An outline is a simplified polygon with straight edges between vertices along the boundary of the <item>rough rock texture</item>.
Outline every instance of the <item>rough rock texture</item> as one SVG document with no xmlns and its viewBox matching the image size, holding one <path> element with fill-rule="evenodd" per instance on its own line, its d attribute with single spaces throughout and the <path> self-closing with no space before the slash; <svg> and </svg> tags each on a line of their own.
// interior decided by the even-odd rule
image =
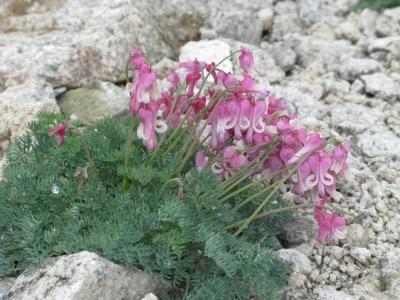
<svg viewBox="0 0 400 300">
<path fill-rule="evenodd" d="M 8 293 L 12 286 L 15 281 L 15 278 L 0 278 L 0 300 L 6 300 L 6 295 L 7 297 Z"/>
<path fill-rule="evenodd" d="M 123 112 L 127 110 L 130 99 L 124 92 L 124 89 L 108 82 L 96 82 L 94 84 L 80 88 L 71 90 L 61 96 L 58 102 L 62 112 L 75 116 L 78 120 L 84 124 L 90 124 L 106 116 L 112 116 Z"/>
<path fill-rule="evenodd" d="M 9 142 L 14 140 L 24 132 L 29 122 L 33 120 L 38 112 L 43 111 L 50 111 L 55 112 L 59 111 L 51 85 L 41 80 L 29 80 L 22 84 L 11 87 L 0 93 L 0 158 L 3 152 L 7 149 Z"/>
<path fill-rule="evenodd" d="M 94 253 L 84 251 L 79 253 L 59 257 L 54 261 L 49 261 L 36 270 L 25 272 L 17 278 L 8 295 L 8 300 L 31 300 L 35 299 L 40 300 L 84 300 L 113 299 L 118 300 L 127 299 L 138 300 L 143 298 L 147 293 L 156 292 L 162 287 L 162 283 L 157 275 L 150 275 L 138 270 L 132 269 L 129 270 L 110 262 Z"/>
</svg>

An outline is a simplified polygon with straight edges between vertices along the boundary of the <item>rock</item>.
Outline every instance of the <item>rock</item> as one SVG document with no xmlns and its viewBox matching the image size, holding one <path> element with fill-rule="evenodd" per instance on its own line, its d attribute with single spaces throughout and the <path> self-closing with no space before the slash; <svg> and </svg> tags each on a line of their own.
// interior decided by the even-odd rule
<svg viewBox="0 0 400 300">
<path fill-rule="evenodd" d="M 371 257 L 371 251 L 365 248 L 355 247 L 350 250 L 350 255 L 358 261 L 364 265 L 368 263 L 368 261 Z"/>
<path fill-rule="evenodd" d="M 388 296 L 394 299 L 400 295 L 400 248 L 396 248 L 386 254 L 386 256 L 381 263 L 381 270 L 382 274 L 385 284 Z"/>
<path fill-rule="evenodd" d="M 374 74 L 361 76 L 361 79 L 364 83 L 366 92 L 388 101 L 393 102 L 400 99 L 400 85 L 396 83 L 393 79 L 383 73 L 378 73 Z"/>
<path fill-rule="evenodd" d="M 304 33 L 304 25 L 301 20 L 296 14 L 292 13 L 286 13 L 284 14 L 280 14 L 275 16 L 273 20 L 271 39 L 273 41 L 279 41 L 283 39 L 286 35 L 296 33 Z"/>
<path fill-rule="evenodd" d="M 346 227 L 346 234 L 343 242 L 352 246 L 361 247 L 362 247 L 367 244 L 368 240 L 368 236 L 367 231 L 364 227 L 359 224 L 354 223 L 347 226 Z"/>
<path fill-rule="evenodd" d="M 358 141 L 358 147 L 361 149 L 362 153 L 368 157 L 381 157 L 386 158 L 390 160 L 400 160 L 400 153 L 396 150 L 400 148 L 400 138 L 398 137 L 392 132 L 385 127 L 376 126 L 360 134 Z"/>
<path fill-rule="evenodd" d="M 263 28 L 263 22 L 253 12 L 244 10 L 215 10 L 210 16 L 207 21 L 206 25 L 214 30 L 220 38 L 221 37 L 228 38 L 247 43 L 254 44 L 259 44 L 261 40 Z"/>
<path fill-rule="evenodd" d="M 318 62 L 322 64 L 327 69 L 333 69 L 333 66 L 344 61 L 349 58 L 361 56 L 361 48 L 351 45 L 348 41 L 340 40 L 333 40 L 335 41 L 317 38 L 310 36 L 292 35 L 288 41 L 290 42 L 293 48 L 298 55 L 300 64 L 304 67 L 306 67 L 313 63 Z"/>
<path fill-rule="evenodd" d="M 352 83 L 351 87 L 351 91 L 355 93 L 363 93 L 365 89 L 363 88 L 365 88 L 364 84 L 361 80 L 357 79 Z"/>
<path fill-rule="evenodd" d="M 374 126 L 379 125 L 383 126 L 384 122 L 384 115 L 382 110 L 377 109 L 373 108 L 369 108 L 363 105 L 352 103 L 340 102 L 336 102 L 329 105 L 328 109 L 330 113 L 330 123 L 335 127 L 341 130 L 353 133 L 360 133 L 369 129 Z"/>
<path fill-rule="evenodd" d="M 382 72 L 383 69 L 381 64 L 377 61 L 372 59 L 360 58 L 350 58 L 343 62 L 339 68 L 339 72 L 340 76 L 347 80 L 352 82 L 357 78 L 363 75 L 379 72 Z"/>
<path fill-rule="evenodd" d="M 338 291 L 334 286 L 317 286 L 319 287 L 315 288 L 313 292 L 318 295 L 318 299 L 321 300 L 357 300 L 357 298 L 353 296 L 342 291 Z"/>
<path fill-rule="evenodd" d="M 312 268 L 310 260 L 303 254 L 293 249 L 279 249 L 275 254 L 277 259 L 284 263 L 288 264 L 292 271 L 303 274 L 307 274 L 311 272 Z"/>
<path fill-rule="evenodd" d="M 349 40 L 353 43 L 356 43 L 362 36 L 358 28 L 354 23 L 350 22 L 342 22 L 335 30 L 335 36 L 339 39 L 345 39 Z"/>
<path fill-rule="evenodd" d="M 271 8 L 267 7 L 262 9 L 258 12 L 258 17 L 261 21 L 263 25 L 263 30 L 266 31 L 270 31 L 272 27 L 274 12 Z"/>
<path fill-rule="evenodd" d="M 6 300 L 8 293 L 12 286 L 15 281 L 15 278 L 7 277 L 9 278 L 0 278 L 0 300 Z"/>
<path fill-rule="evenodd" d="M 98 120 L 102 119 L 103 117 L 116 115 L 127 110 L 130 99 L 129 96 L 125 95 L 123 89 L 111 83 L 99 81 L 91 85 L 76 89 L 71 90 L 62 95 L 59 100 L 59 105 L 62 111 L 63 112 L 69 115 L 74 114 L 78 117 L 78 120 L 84 124 L 91 124 Z"/>
<path fill-rule="evenodd" d="M 164 24 L 163 31 L 157 30 L 160 25 L 157 20 L 167 20 L 159 17 L 164 13 L 158 0 L 148 1 L 141 0 L 135 1 L 99 1 L 90 0 L 82 2 L 78 0 L 52 1 L 53 5 L 42 12 L 7 16 L 2 19 L 3 23 L 0 27 L 5 34 L 0 34 L 0 89 L 13 85 L 22 83 L 29 78 L 36 77 L 44 79 L 54 86 L 62 86 L 77 87 L 98 80 L 104 80 L 116 82 L 124 79 L 124 70 L 129 50 L 134 46 L 142 47 L 151 60 L 159 60 L 163 57 L 173 55 L 172 47 L 168 44 L 175 44 L 175 41 L 165 41 L 162 32 L 169 31 L 171 24 Z M 35 1 L 24 1 L 22 5 L 26 5 L 24 12 L 29 12 L 29 8 Z M 174 18 L 174 25 L 180 24 L 180 19 Z"/>
<path fill-rule="evenodd" d="M 180 52 L 179 61 L 184 61 L 194 59 L 196 58 L 200 61 L 204 61 L 208 63 L 214 62 L 217 63 L 231 54 L 231 50 L 229 45 L 225 42 L 220 40 L 211 40 L 209 41 L 199 41 L 197 42 L 193 41 L 189 42 L 182 47 Z M 232 64 L 231 59 L 226 59 L 219 67 L 226 72 L 232 72 Z"/>
<path fill-rule="evenodd" d="M 393 37 L 387 37 L 373 40 L 369 43 L 368 47 L 368 51 L 369 53 L 378 52 L 383 51 L 381 52 L 386 52 L 390 53 L 393 59 L 399 59 L 400 57 L 400 36 L 397 36 Z"/>
<path fill-rule="evenodd" d="M 273 58 L 278 66 L 285 72 L 292 70 L 296 62 L 297 58 L 297 54 L 290 47 L 290 46 L 283 42 L 276 42 L 271 45 L 267 44 L 261 44 L 261 47 L 264 48 L 271 53 Z"/>
<path fill-rule="evenodd" d="M 141 300 L 158 300 L 158 297 L 152 293 L 148 293 L 150 294 L 146 294 Z"/>
<path fill-rule="evenodd" d="M 152 67 L 157 73 L 158 78 L 162 79 L 169 75 L 172 71 L 178 68 L 178 63 L 175 61 L 168 58 L 163 58 L 163 59 L 153 66 Z"/>
<path fill-rule="evenodd" d="M 3 133 L 0 135 L 4 136 L 0 140 L 13 141 L 24 133 L 28 123 L 34 120 L 38 112 L 58 112 L 59 110 L 51 85 L 40 80 L 29 80 L 23 84 L 10 87 L 0 94 L 0 110 L 1 114 L 0 123 L 0 127 Z M 5 150 L 7 149 L 0 149 L 0 153 Z"/>
<path fill-rule="evenodd" d="M 360 268 L 357 266 L 351 263 L 349 264 L 348 265 L 346 270 L 347 274 L 349 274 L 351 278 L 358 278 L 361 272 Z"/>
<path fill-rule="evenodd" d="M 314 238 L 316 234 L 316 230 L 314 220 L 303 217 L 294 217 L 282 226 L 286 233 L 285 238 L 290 245 L 297 245 L 302 243 L 307 242 Z"/>
<path fill-rule="evenodd" d="M 294 272 L 294 273 L 291 274 L 288 281 L 288 285 L 292 287 L 300 288 L 304 286 L 305 282 L 307 279 L 307 277 L 303 274 Z"/>
<path fill-rule="evenodd" d="M 91 252 L 84 251 L 78 253 L 59 257 L 53 261 L 49 261 L 37 269 L 32 271 L 27 271 L 18 277 L 10 291 L 8 300 L 28 300 L 32 299 L 55 300 L 76 300 L 115 299 L 142 299 L 146 294 L 157 291 L 162 288 L 162 283 L 160 279 L 157 275 L 151 275 L 136 269 L 127 269 L 117 265 Z"/>
<path fill-rule="evenodd" d="M 347 81 L 339 79 L 333 78 L 324 78 L 323 85 L 324 85 L 324 89 L 326 93 L 331 93 L 339 96 L 343 96 L 343 95 L 348 93 L 350 89 L 350 85 Z"/>
<path fill-rule="evenodd" d="M 343 257 L 344 249 L 338 246 L 325 246 L 324 249 L 325 252 L 332 255 L 337 259 L 341 259 Z"/>
</svg>

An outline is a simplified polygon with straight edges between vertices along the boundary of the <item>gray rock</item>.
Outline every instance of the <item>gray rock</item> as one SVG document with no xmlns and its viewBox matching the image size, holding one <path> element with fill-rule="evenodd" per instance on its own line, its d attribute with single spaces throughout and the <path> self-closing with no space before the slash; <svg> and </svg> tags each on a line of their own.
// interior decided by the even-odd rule
<svg viewBox="0 0 400 300">
<path fill-rule="evenodd" d="M 318 295 L 318 299 L 321 300 L 356 300 L 359 299 L 355 297 L 342 291 L 338 291 L 335 286 L 325 286 L 321 285 L 314 289 L 314 293 Z"/>
<path fill-rule="evenodd" d="M 372 59 L 360 58 L 350 58 L 343 62 L 339 68 L 339 72 L 340 76 L 349 81 L 353 81 L 360 76 L 373 73 L 380 72 L 383 70 L 382 65 L 377 61 Z"/>
<path fill-rule="evenodd" d="M 345 39 L 349 40 L 353 43 L 356 43 L 362 36 L 360 31 L 359 30 L 357 25 L 351 22 L 342 22 L 335 30 L 335 34 L 338 39 Z"/>
<path fill-rule="evenodd" d="M 387 37 L 373 40 L 369 43 L 368 47 L 368 51 L 369 53 L 378 52 L 383 51 L 381 52 L 386 52 L 390 53 L 393 59 L 399 59 L 400 57 L 400 36 L 396 36 L 392 37 Z"/>
<path fill-rule="evenodd" d="M 58 112 L 59 110 L 51 85 L 41 80 L 29 80 L 23 84 L 10 87 L 0 94 L 0 110 L 1 114 L 0 123 L 3 138 L 0 138 L 0 143 L 2 140 L 13 141 L 24 133 L 29 122 L 33 121 L 39 112 Z M 5 151 L 7 149 L 0 149 L 0 153 Z M 2 145 L 7 145 L 7 143 L 2 143 Z"/>
<path fill-rule="evenodd" d="M 258 17 L 261 21 L 263 25 L 263 30 L 267 31 L 271 30 L 273 22 L 274 12 L 271 8 L 267 7 L 262 9 L 258 12 Z"/>
<path fill-rule="evenodd" d="M 303 287 L 307 279 L 307 278 L 304 274 L 293 272 L 290 276 L 288 281 L 288 285 L 291 287 L 294 287 L 299 288 Z"/>
<path fill-rule="evenodd" d="M 303 274 L 307 274 L 311 272 L 312 268 L 310 260 L 303 254 L 293 249 L 279 249 L 275 254 L 276 258 L 284 263 L 288 264 L 292 271 Z"/>
<path fill-rule="evenodd" d="M 400 138 L 393 133 L 385 127 L 375 127 L 366 131 L 359 136 L 358 145 L 365 156 L 370 157 L 380 157 L 385 158 L 391 160 L 400 160 L 400 155 L 397 149 L 400 149 Z"/>
<path fill-rule="evenodd" d="M 359 224 L 354 223 L 347 226 L 346 227 L 346 234 L 343 242 L 352 246 L 362 247 L 366 245 L 368 241 L 368 237 L 367 232 L 365 228 Z"/>
<path fill-rule="evenodd" d="M 286 43 L 279 42 L 271 45 L 266 44 L 261 46 L 269 51 L 274 59 L 277 65 L 285 72 L 287 72 L 294 68 L 297 58 L 297 54 Z"/>
<path fill-rule="evenodd" d="M 83 2 L 79 0 L 55 1 L 51 9 L 38 13 L 15 15 L 10 15 L 3 18 L 2 31 L 7 34 L 0 34 L 0 89 L 23 82 L 28 78 L 35 77 L 43 78 L 55 86 L 70 86 L 74 87 L 97 80 L 119 81 L 124 79 L 124 70 L 129 51 L 134 45 L 142 48 L 152 60 L 159 60 L 163 57 L 173 55 L 172 47 L 168 44 L 175 42 L 165 42 L 161 31 L 157 30 L 160 25 L 155 23 L 164 12 L 158 4 L 158 0 L 147 1 L 141 0 L 132 2 L 128 1 L 101 1 L 89 0 Z M 27 0 L 24 5 L 31 6 L 33 2 Z M 164 24 L 163 31 L 168 31 L 168 24 Z M 179 23 L 180 19 L 173 19 L 175 23 Z"/>
<path fill-rule="evenodd" d="M 79 253 L 62 256 L 53 261 L 49 261 L 37 269 L 31 271 L 27 271 L 18 277 L 10 291 L 8 300 L 29 300 L 33 299 L 54 300 L 128 299 L 137 300 L 141 299 L 147 294 L 152 292 L 156 293 L 164 286 L 158 275 L 147 274 L 142 271 L 134 269 L 127 269 L 117 265 L 101 257 L 96 254 L 84 251 Z"/>
<path fill-rule="evenodd" d="M 111 83 L 99 81 L 91 85 L 76 89 L 71 90 L 62 95 L 59 100 L 59 104 L 61 111 L 70 115 L 75 114 L 78 118 L 78 120 L 84 124 L 91 124 L 98 120 L 102 119 L 103 117 L 116 115 L 127 110 L 130 99 L 129 96 L 125 95 L 123 89 Z"/>
<path fill-rule="evenodd" d="M 361 79 L 364 83 L 366 92 L 371 94 L 382 99 L 387 100 L 390 102 L 393 102 L 400 99 L 400 85 L 391 78 L 383 73 L 378 73 L 374 74 L 361 76 Z"/>
<path fill-rule="evenodd" d="M 368 263 L 368 261 L 371 257 L 371 251 L 366 248 L 355 247 L 350 250 L 350 255 L 358 261 L 364 265 Z"/>
<path fill-rule="evenodd" d="M 381 263 L 381 270 L 382 274 L 385 284 L 388 296 L 394 299 L 400 295 L 400 248 L 395 248 L 387 253 L 386 252 L 386 256 Z"/>
<path fill-rule="evenodd" d="M 152 66 L 153 70 L 155 70 L 157 74 L 158 78 L 160 78 L 162 79 L 169 75 L 172 71 L 178 68 L 178 63 L 175 61 L 168 58 L 164 58 L 156 64 Z"/>
<path fill-rule="evenodd" d="M 279 41 L 283 39 L 286 35 L 296 33 L 304 33 L 304 25 L 301 20 L 296 14 L 290 13 L 286 13 L 284 14 L 280 14 L 275 16 L 273 20 L 271 39 L 273 41 Z"/>
<path fill-rule="evenodd" d="M 304 217 L 294 217 L 282 226 L 286 233 L 286 239 L 289 244 L 294 245 L 303 244 L 301 243 L 307 242 L 314 238 L 316 234 L 315 222 L 311 219 Z"/>
<path fill-rule="evenodd" d="M 12 286 L 15 281 L 15 278 L 7 277 L 9 278 L 0 278 L 0 300 L 6 300 L 8 293 Z"/>
<path fill-rule="evenodd" d="M 361 50 L 359 47 L 351 45 L 348 41 L 340 40 L 333 40 L 335 41 L 317 38 L 310 36 L 292 35 L 289 40 L 299 57 L 299 62 L 304 68 L 315 62 L 319 62 L 328 69 L 333 69 L 333 66 L 348 59 L 348 58 L 361 56 Z"/>
<path fill-rule="evenodd" d="M 205 25 L 211 28 L 216 32 L 219 37 L 229 38 L 247 43 L 254 44 L 259 44 L 261 40 L 262 33 L 263 27 L 263 22 L 254 13 L 250 11 L 240 10 L 217 10 L 212 13 Z"/>
</svg>

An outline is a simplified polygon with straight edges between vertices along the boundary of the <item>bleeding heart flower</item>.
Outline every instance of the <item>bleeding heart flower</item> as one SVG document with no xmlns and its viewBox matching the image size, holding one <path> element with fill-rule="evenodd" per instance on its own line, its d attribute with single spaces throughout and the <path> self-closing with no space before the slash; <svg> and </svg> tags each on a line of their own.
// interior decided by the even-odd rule
<svg viewBox="0 0 400 300">
<path fill-rule="evenodd" d="M 337 146 L 333 151 L 332 155 L 333 161 L 331 168 L 331 170 L 337 174 L 339 174 L 344 175 L 348 169 L 348 166 L 346 162 L 351 146 L 351 142 L 347 140 L 347 142 Z"/>
<path fill-rule="evenodd" d="M 62 122 L 57 125 L 57 126 L 50 129 L 48 133 L 48 136 L 54 136 L 56 133 L 58 136 L 57 144 L 60 145 L 64 143 L 65 139 L 66 132 L 68 127 L 69 127 L 69 124 L 65 122 Z"/>
<path fill-rule="evenodd" d="M 315 207 L 315 218 L 318 224 L 319 229 L 317 239 L 321 244 L 325 244 L 330 241 L 334 241 L 343 237 L 343 233 L 340 231 L 346 224 L 346 220 L 342 217 L 332 212 L 323 209 L 325 205 L 325 200 L 320 200 L 319 204 Z"/>
<path fill-rule="evenodd" d="M 206 166 L 209 160 L 209 159 L 205 154 L 203 151 L 199 151 L 196 155 L 196 168 L 200 171 L 202 171 Z"/>
<path fill-rule="evenodd" d="M 252 52 L 251 52 L 244 47 L 242 46 L 241 45 L 240 50 L 239 63 L 244 72 L 249 74 L 252 76 L 256 75 L 255 74 L 254 65 L 253 55 Z"/>
</svg>

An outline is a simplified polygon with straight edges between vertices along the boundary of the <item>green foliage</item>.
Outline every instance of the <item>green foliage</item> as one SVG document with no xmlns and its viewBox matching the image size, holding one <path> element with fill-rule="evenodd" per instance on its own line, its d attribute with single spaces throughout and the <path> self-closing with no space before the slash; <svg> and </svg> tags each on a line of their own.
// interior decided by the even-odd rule
<svg viewBox="0 0 400 300">
<path fill-rule="evenodd" d="M 375 10 L 386 8 L 390 8 L 400 6 L 400 0 L 360 0 L 358 4 L 353 8 L 358 9 L 363 9 L 368 7 L 369 8 Z"/>
<path fill-rule="evenodd" d="M 125 156 L 125 144 L 131 121 L 127 118 L 108 118 L 86 129 L 82 136 L 69 131 L 64 145 L 56 146 L 56 138 L 47 136 L 48 130 L 61 120 L 61 116 L 47 113 L 40 115 L 39 121 L 30 124 L 30 130 L 11 147 L 7 155 L 8 165 L 5 170 L 5 179 L 0 184 L 0 276 L 14 275 L 38 264 L 46 258 L 85 250 L 92 251 L 120 264 L 137 267 L 147 271 L 158 272 L 178 290 L 178 295 L 164 295 L 165 298 L 196 299 L 248 299 L 252 296 L 264 299 L 279 299 L 279 287 L 286 283 L 287 269 L 272 258 L 272 251 L 280 247 L 275 236 L 280 232 L 279 227 L 287 216 L 279 215 L 255 222 L 238 238 L 234 238 L 225 227 L 246 217 L 262 198 L 235 213 L 229 211 L 241 198 L 256 192 L 252 189 L 229 201 L 222 203 L 218 200 L 224 193 L 214 175 L 208 172 L 196 172 L 191 159 L 180 174 L 174 174 L 181 160 L 176 151 L 157 156 L 153 163 L 149 163 L 150 155 L 136 138 L 133 143 L 131 167 L 127 170 L 123 167 Z M 130 179 L 130 188 L 125 192 L 122 187 L 123 175 Z M 279 207 L 281 201 L 272 201 L 268 209 Z M 88 177 L 77 171 L 86 169 Z"/>
</svg>

